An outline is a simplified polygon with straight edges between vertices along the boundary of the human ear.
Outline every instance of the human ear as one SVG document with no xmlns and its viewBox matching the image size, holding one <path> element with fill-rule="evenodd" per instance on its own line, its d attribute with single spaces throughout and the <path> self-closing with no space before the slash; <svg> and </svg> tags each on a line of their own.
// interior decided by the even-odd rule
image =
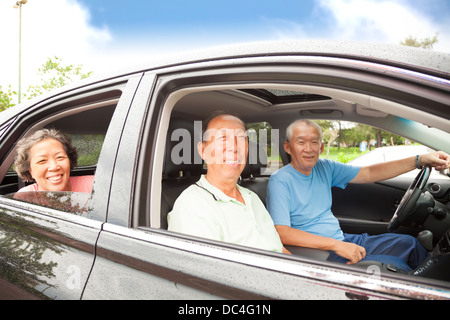
<svg viewBox="0 0 450 320">
<path fill-rule="evenodd" d="M 205 160 L 203 154 L 205 153 L 203 152 L 204 146 L 204 142 L 201 141 L 197 143 L 197 151 L 199 155 L 200 155 L 203 160 Z"/>
<path fill-rule="evenodd" d="M 291 154 L 290 151 L 290 143 L 287 141 L 285 141 L 283 147 L 284 145 L 284 148 L 285 152 L 289 154 L 289 155 Z"/>
<path fill-rule="evenodd" d="M 324 150 L 325 143 L 323 142 L 322 141 L 320 149 L 320 153 L 318 154 L 321 154 Z"/>
</svg>

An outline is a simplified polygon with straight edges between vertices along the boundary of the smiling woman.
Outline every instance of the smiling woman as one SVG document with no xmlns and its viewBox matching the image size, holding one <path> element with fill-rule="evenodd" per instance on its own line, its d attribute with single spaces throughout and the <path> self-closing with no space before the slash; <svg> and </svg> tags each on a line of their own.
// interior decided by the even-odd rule
<svg viewBox="0 0 450 320">
<path fill-rule="evenodd" d="M 63 191 L 86 192 L 91 192 L 93 180 L 93 176 L 79 177 L 70 177 L 70 171 L 77 165 L 77 151 L 72 145 L 70 138 L 58 131 L 53 129 L 45 129 L 35 132 L 31 137 L 20 140 L 18 144 L 18 155 L 15 162 L 15 169 L 21 179 L 28 181 L 33 181 L 37 182 L 18 191 Z"/>
</svg>

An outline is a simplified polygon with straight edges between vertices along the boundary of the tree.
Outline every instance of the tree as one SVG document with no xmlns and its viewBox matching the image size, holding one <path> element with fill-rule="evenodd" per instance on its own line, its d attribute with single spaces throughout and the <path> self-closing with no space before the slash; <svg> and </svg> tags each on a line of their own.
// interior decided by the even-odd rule
<svg viewBox="0 0 450 320">
<path fill-rule="evenodd" d="M 316 120 L 317 124 L 322 128 L 323 136 L 323 141 L 327 143 L 326 154 L 326 158 L 328 158 L 331 144 L 337 139 L 340 138 L 340 122 L 338 122 L 339 124 L 339 129 L 336 129 L 333 121 L 323 120 Z M 339 148 L 339 144 L 338 142 L 338 146 Z"/>
<path fill-rule="evenodd" d="M 400 42 L 401 45 L 414 47 L 428 49 L 433 49 L 433 45 L 438 42 L 438 34 L 437 32 L 433 38 L 426 38 L 421 40 L 417 40 L 417 38 L 411 36 L 411 35 L 407 37 L 404 41 Z"/>
<path fill-rule="evenodd" d="M 70 65 L 64 66 L 61 59 L 57 57 L 52 58 L 48 58 L 46 62 L 38 69 L 38 73 L 41 77 L 41 84 L 29 86 L 27 92 L 22 96 L 30 99 L 46 92 L 63 86 L 74 81 L 84 79 L 92 75 L 92 72 L 83 73 L 81 65 L 74 66 Z M 8 91 L 3 91 L 2 87 L 0 87 L 0 112 L 15 105 L 12 101 L 14 96 L 17 96 L 17 92 L 12 90 L 10 85 Z"/>
<path fill-rule="evenodd" d="M 17 93 L 11 89 L 11 86 L 9 86 L 8 91 L 3 91 L 2 87 L 0 85 L 0 112 L 5 110 L 10 107 L 16 105 L 12 103 L 13 97 L 13 95 L 17 95 Z"/>
<path fill-rule="evenodd" d="M 41 77 L 42 84 L 34 86 L 30 86 L 26 95 L 29 99 L 37 96 L 46 92 L 63 86 L 71 82 L 79 80 L 84 79 L 92 75 L 92 72 L 83 73 L 81 65 L 75 66 L 71 65 L 63 66 L 61 59 L 55 56 L 54 59 L 48 58 L 46 62 L 38 71 L 42 78 Z"/>
</svg>

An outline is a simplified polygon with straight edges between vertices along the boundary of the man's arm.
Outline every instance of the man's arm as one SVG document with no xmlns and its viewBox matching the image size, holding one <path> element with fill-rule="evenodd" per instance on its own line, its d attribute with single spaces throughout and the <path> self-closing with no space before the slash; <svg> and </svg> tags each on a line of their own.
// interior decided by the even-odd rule
<svg viewBox="0 0 450 320">
<path fill-rule="evenodd" d="M 376 164 L 370 166 L 362 167 L 351 183 L 369 183 L 389 179 L 410 171 L 416 168 L 416 157 L 411 157 L 403 159 L 384 163 Z M 419 156 L 419 163 L 421 166 L 428 165 L 435 167 L 436 170 L 443 170 L 450 167 L 450 156 L 444 152 L 440 151 L 434 153 L 424 154 Z"/>
<path fill-rule="evenodd" d="M 341 241 L 326 237 L 316 235 L 284 225 L 276 225 L 275 227 L 279 235 L 283 245 L 290 245 L 310 248 L 333 251 L 340 256 L 349 260 L 349 263 L 356 263 L 365 257 L 366 253 L 364 248 L 355 244 Z"/>
</svg>

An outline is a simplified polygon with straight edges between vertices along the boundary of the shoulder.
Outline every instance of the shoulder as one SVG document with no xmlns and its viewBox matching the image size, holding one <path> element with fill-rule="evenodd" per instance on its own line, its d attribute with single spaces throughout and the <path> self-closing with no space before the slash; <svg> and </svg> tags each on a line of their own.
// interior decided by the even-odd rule
<svg viewBox="0 0 450 320">
<path fill-rule="evenodd" d="M 86 175 L 84 176 L 74 176 L 70 178 L 71 187 L 73 192 L 92 192 L 92 188 L 94 179 L 94 175 Z"/>
<path fill-rule="evenodd" d="M 270 182 L 278 181 L 282 181 L 292 176 L 295 172 L 294 173 L 295 169 L 289 164 L 288 164 L 283 167 L 279 169 L 270 176 L 269 181 Z"/>
<path fill-rule="evenodd" d="M 352 170 L 354 167 L 348 164 L 324 158 L 320 158 L 317 163 L 315 167 L 316 170 L 330 172 L 332 173 L 336 171 L 340 172 L 341 171 Z"/>
<path fill-rule="evenodd" d="M 360 167 L 352 166 L 352 165 L 335 161 L 326 159 L 321 159 L 321 174 L 329 179 L 331 186 L 337 186 L 335 187 L 345 188 L 346 184 L 351 180 L 359 173 Z"/>
<path fill-rule="evenodd" d="M 17 191 L 19 192 L 25 192 L 34 191 L 38 191 L 38 184 L 36 183 L 29 185 L 22 188 Z"/>
<path fill-rule="evenodd" d="M 167 215 L 170 230 L 179 230 L 180 232 L 198 228 L 201 220 L 202 225 L 211 223 L 214 219 L 217 210 L 215 210 L 216 202 L 212 194 L 197 185 L 193 184 L 182 192 L 175 201 L 172 209 Z"/>
<path fill-rule="evenodd" d="M 339 162 L 332 160 L 324 158 L 319 158 L 317 163 L 315 167 L 318 168 L 328 169 L 332 169 L 336 167 L 339 163 Z"/>
<path fill-rule="evenodd" d="M 181 193 L 175 201 L 174 205 L 174 209 L 177 208 L 183 209 L 183 211 L 192 208 L 198 208 L 202 206 L 202 204 L 212 205 L 210 204 L 216 201 L 213 194 L 207 190 L 195 184 L 192 184 Z"/>
</svg>

